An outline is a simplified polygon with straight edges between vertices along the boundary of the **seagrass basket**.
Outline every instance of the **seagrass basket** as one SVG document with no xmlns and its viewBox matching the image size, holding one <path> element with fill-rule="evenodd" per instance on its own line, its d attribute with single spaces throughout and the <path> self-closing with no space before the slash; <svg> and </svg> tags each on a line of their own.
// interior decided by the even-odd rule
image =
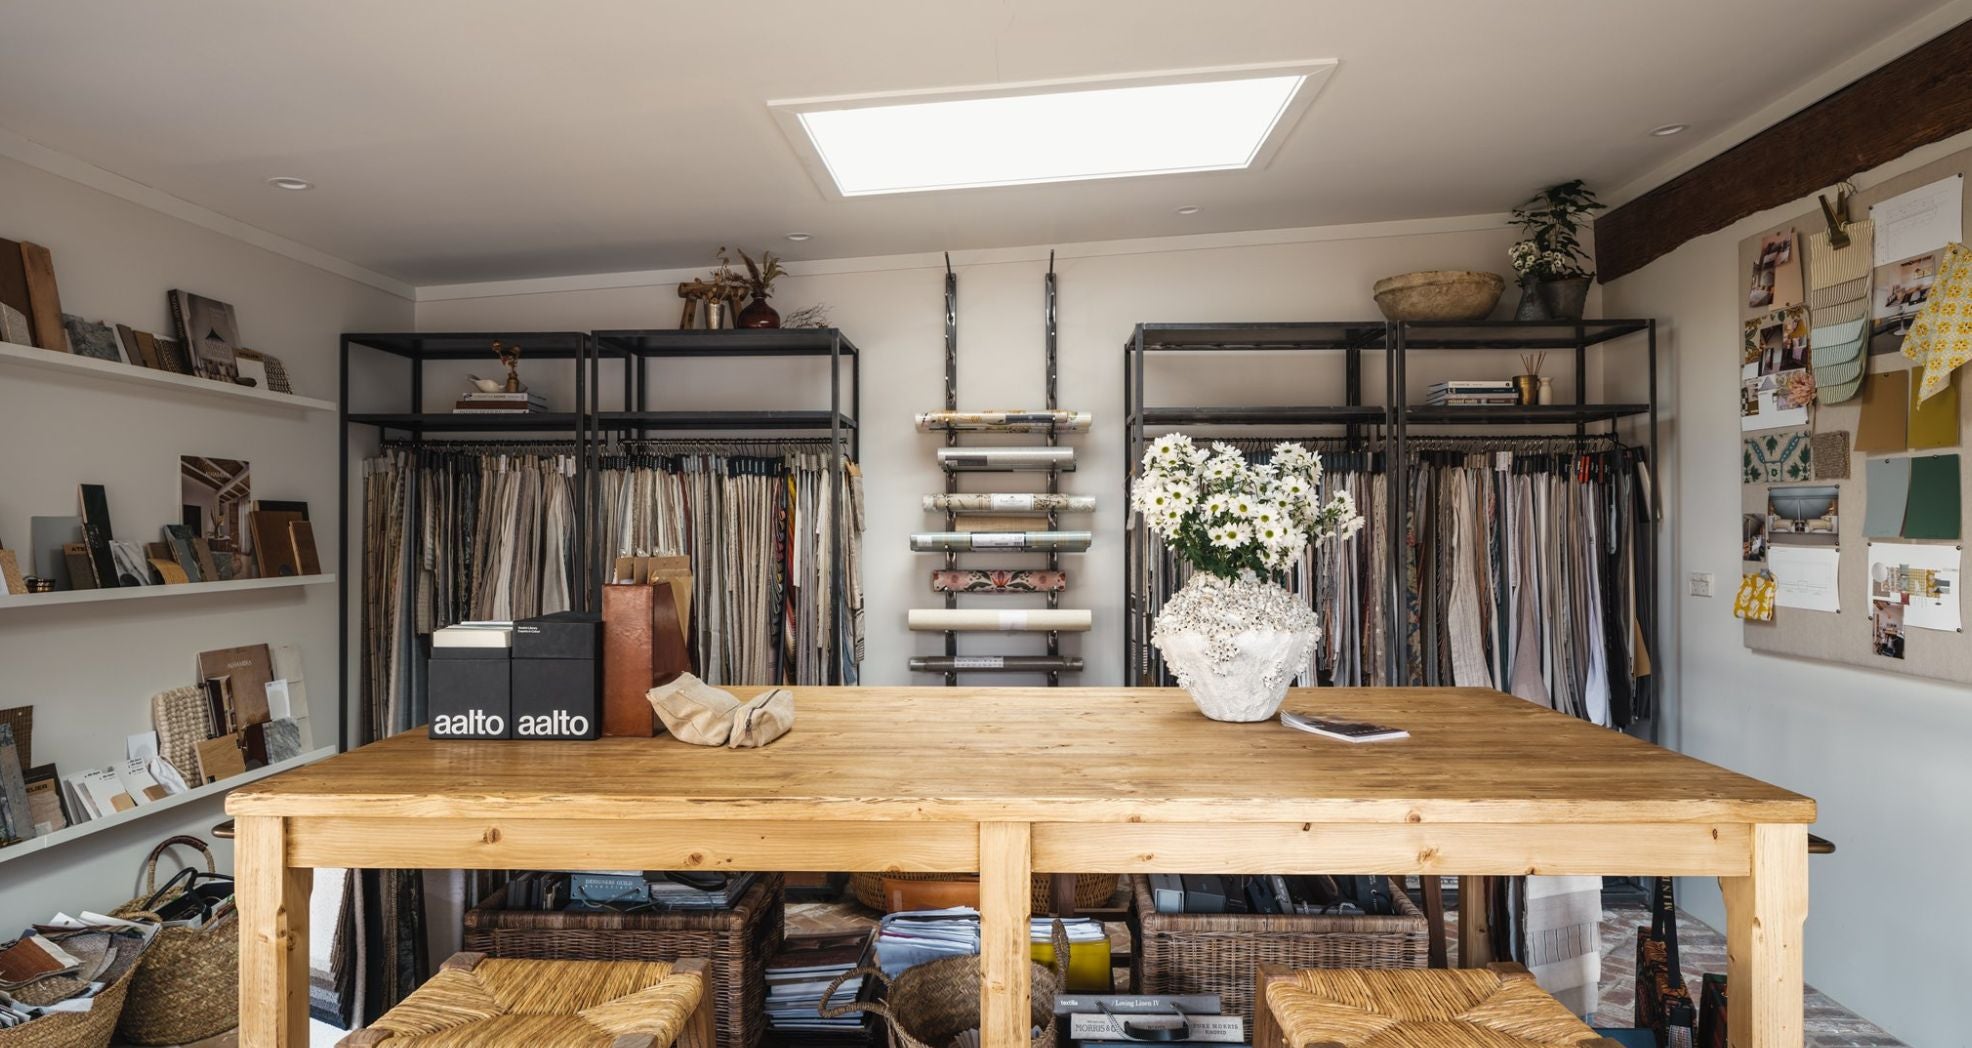
<svg viewBox="0 0 1972 1048">
<path fill-rule="evenodd" d="M 818 1011 L 825 1017 L 834 1018 L 858 1012 L 872 1013 L 884 1017 L 891 1048 L 949 1048 L 958 1036 L 981 1027 L 983 963 L 978 955 L 945 958 L 916 965 L 890 979 L 876 966 L 858 968 L 835 978 L 824 992 Z M 1032 1048 L 1056 1048 L 1054 1004 L 1065 977 L 1062 966 L 1071 953 L 1063 925 L 1058 920 L 1053 925 L 1054 967 L 1031 963 L 1030 1023 L 1041 1031 L 1031 1042 Z M 859 976 L 877 981 L 880 999 L 832 1005 L 830 1000 L 843 983 Z"/>
<path fill-rule="evenodd" d="M 231 910 L 198 928 L 168 927 L 159 930 L 136 969 L 117 1032 L 119 1039 L 132 1045 L 179 1045 L 215 1036 L 238 1027 L 239 975 L 237 910 Z M 158 844 L 147 858 L 144 894 L 111 914 L 129 920 L 172 902 L 183 890 L 156 899 L 158 862 L 169 849 L 182 844 L 201 852 L 208 876 L 216 874 L 215 857 L 205 842 L 194 836 L 174 836 Z"/>
</svg>

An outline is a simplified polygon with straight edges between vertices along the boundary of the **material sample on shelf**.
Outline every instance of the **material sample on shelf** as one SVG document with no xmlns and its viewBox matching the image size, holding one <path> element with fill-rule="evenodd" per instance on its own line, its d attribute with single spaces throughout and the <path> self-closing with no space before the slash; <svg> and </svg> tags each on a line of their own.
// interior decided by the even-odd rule
<svg viewBox="0 0 1972 1048">
<path fill-rule="evenodd" d="M 1092 413 L 1061 410 L 1014 411 L 1008 410 L 967 411 L 942 410 L 919 413 L 914 417 L 918 431 L 1046 432 L 1050 430 L 1061 432 L 1085 432 L 1092 426 Z"/>
<path fill-rule="evenodd" d="M 935 592 L 974 593 L 1009 593 L 1058 592 L 1067 589 L 1066 572 L 1037 569 L 940 569 L 931 573 L 931 589 Z"/>
<path fill-rule="evenodd" d="M 1075 467 L 1075 453 L 1072 447 L 948 447 L 936 449 L 940 468 L 950 471 L 1046 471 L 1053 469 L 1072 471 Z"/>
<path fill-rule="evenodd" d="M 923 499 L 923 509 L 928 512 L 939 511 L 1007 513 L 1037 513 L 1060 512 L 1088 513 L 1096 510 L 1095 496 L 1037 493 L 952 493 L 926 495 Z"/>
<path fill-rule="evenodd" d="M 909 659 L 909 668 L 914 672 L 1081 672 L 1085 662 L 1080 656 L 1033 656 L 965 655 L 961 656 L 916 656 Z"/>
<path fill-rule="evenodd" d="M 911 609 L 908 613 L 908 628 L 918 631 L 986 631 L 1019 632 L 1088 631 L 1092 626 L 1092 612 L 1086 609 L 1051 609 L 1014 610 L 971 609 Z"/>
<path fill-rule="evenodd" d="M 1093 542 L 1093 533 L 1089 531 L 1028 531 L 1024 532 L 934 532 L 912 533 L 911 550 L 915 552 L 961 552 L 986 550 L 1079 552 L 1087 550 Z"/>
</svg>

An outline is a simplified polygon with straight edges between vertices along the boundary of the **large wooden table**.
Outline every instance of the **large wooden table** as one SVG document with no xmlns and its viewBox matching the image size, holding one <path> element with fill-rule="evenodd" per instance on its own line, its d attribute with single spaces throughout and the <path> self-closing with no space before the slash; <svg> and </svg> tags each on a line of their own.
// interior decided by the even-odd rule
<svg viewBox="0 0 1972 1048">
<path fill-rule="evenodd" d="M 765 750 L 698 749 L 669 739 L 445 744 L 413 732 L 247 786 L 232 794 L 241 917 L 241 1035 L 246 1048 L 307 1044 L 307 913 L 313 867 L 978 871 L 982 880 L 985 1045 L 1023 1047 L 1028 1027 L 1027 923 L 1030 873 L 1129 872 L 1717 875 L 1728 903 L 1731 1043 L 1738 1048 L 1799 1048 L 1802 1043 L 1802 930 L 1807 909 L 1806 828 L 1816 815 L 1811 799 L 1485 690 L 1308 690 L 1291 695 L 1288 706 L 1406 727 L 1411 739 L 1353 747 L 1268 724 L 1211 723 L 1175 689 L 797 689 L 797 727 Z"/>
</svg>

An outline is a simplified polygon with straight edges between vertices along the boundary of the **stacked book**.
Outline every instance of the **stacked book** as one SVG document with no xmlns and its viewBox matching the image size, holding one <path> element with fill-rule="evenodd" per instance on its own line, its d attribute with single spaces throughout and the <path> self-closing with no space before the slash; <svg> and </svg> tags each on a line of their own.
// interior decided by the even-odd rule
<svg viewBox="0 0 1972 1048">
<path fill-rule="evenodd" d="M 1225 1014 L 1219 994 L 1153 995 L 1096 995 L 1062 994 L 1055 1000 L 1056 1044 L 1067 1046 L 1108 1045 L 1152 1040 L 1170 1048 L 1186 1045 L 1247 1045 L 1244 1019 L 1238 1014 Z"/>
<path fill-rule="evenodd" d="M 1428 389 L 1428 405 L 1435 406 L 1519 405 L 1520 401 L 1516 387 L 1512 380 L 1475 380 L 1438 382 Z"/>
<path fill-rule="evenodd" d="M 654 909 L 680 911 L 706 911 L 731 909 L 758 876 L 754 872 L 727 875 L 685 874 L 674 875 L 657 871 L 579 871 L 569 873 L 568 894 L 571 909 L 628 912 Z"/>
<path fill-rule="evenodd" d="M 514 393 L 469 391 L 461 395 L 454 408 L 452 413 L 490 413 L 494 414 L 540 412 L 547 411 L 545 399 L 541 394 L 531 391 Z"/>
<path fill-rule="evenodd" d="M 834 980 L 868 964 L 872 939 L 869 932 L 788 937 L 780 952 L 765 967 L 765 1011 L 769 1027 L 781 1035 L 787 1045 L 843 1045 L 868 1043 L 870 1027 L 864 1014 L 857 1012 L 834 1018 L 823 1017 L 820 1010 L 824 992 Z M 868 998 L 875 990 L 874 981 L 858 976 L 844 980 L 829 999 L 833 1007 Z"/>
<path fill-rule="evenodd" d="M 875 945 L 878 964 L 886 976 L 893 979 L 904 971 L 919 964 L 947 957 L 977 955 L 980 951 L 980 918 L 977 910 L 967 907 L 953 907 L 945 909 L 910 911 L 889 914 L 881 919 Z"/>
</svg>

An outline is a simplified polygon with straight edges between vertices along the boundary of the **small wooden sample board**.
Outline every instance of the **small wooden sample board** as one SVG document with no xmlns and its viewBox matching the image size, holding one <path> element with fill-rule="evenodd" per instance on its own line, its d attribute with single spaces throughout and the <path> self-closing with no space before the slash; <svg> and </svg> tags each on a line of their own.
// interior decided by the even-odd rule
<svg viewBox="0 0 1972 1048">
<path fill-rule="evenodd" d="M 762 750 L 701 749 L 666 738 L 555 742 L 434 742 L 416 731 L 239 788 L 227 803 L 236 820 L 243 1047 L 296 1048 L 308 1042 L 308 894 L 314 868 L 837 870 L 980 873 L 982 902 L 986 1048 L 1025 1048 L 1028 1028 L 1028 922 L 1031 873 L 1138 872 L 1671 875 L 1720 877 L 1728 909 L 1732 1043 L 1739 1048 L 1800 1048 L 1803 1038 L 1802 931 L 1807 909 L 1807 826 L 1816 816 L 1812 799 L 1484 689 L 1309 689 L 1292 692 L 1287 708 L 1404 727 L 1410 738 L 1358 746 L 1328 741 L 1278 725 L 1212 723 L 1177 689 L 795 688 L 795 730 Z"/>
</svg>

